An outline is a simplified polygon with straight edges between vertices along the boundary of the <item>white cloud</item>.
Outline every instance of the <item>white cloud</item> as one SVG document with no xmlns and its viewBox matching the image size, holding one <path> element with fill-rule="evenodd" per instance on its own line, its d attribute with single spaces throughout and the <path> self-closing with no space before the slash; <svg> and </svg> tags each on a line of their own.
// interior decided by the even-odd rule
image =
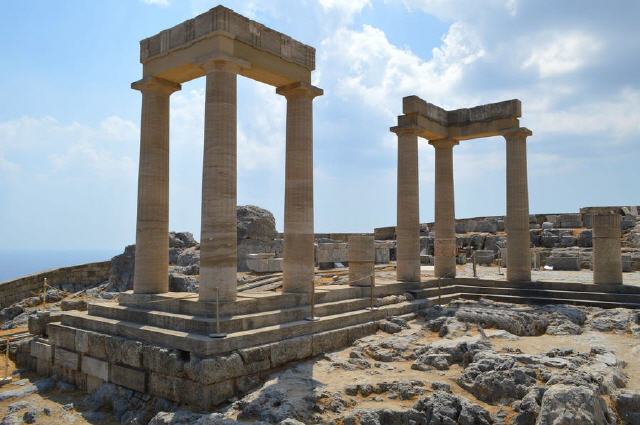
<svg viewBox="0 0 640 425">
<path fill-rule="evenodd" d="M 165 7 L 169 6 L 170 2 L 169 0 L 142 0 L 145 4 L 163 7 Z"/>
<path fill-rule="evenodd" d="M 594 37 L 588 34 L 580 32 L 575 32 L 571 33 L 565 33 L 543 34 L 538 37 L 538 41 L 532 44 L 536 46 L 522 65 L 523 69 L 530 68 L 536 68 L 541 78 L 553 77 L 574 72 L 579 70 L 594 60 L 601 47 L 601 43 Z"/>
<path fill-rule="evenodd" d="M 137 150 L 138 129 L 133 123 L 116 116 L 108 117 L 95 126 L 83 125 L 78 123 L 64 124 L 51 117 L 32 117 L 28 116 L 0 123 L 0 140 L 7 140 L 0 148 L 0 166 L 4 170 L 34 173 L 44 176 L 66 172 L 72 175 L 77 175 L 81 169 L 93 173 L 102 178 L 109 178 L 131 174 L 135 169 L 135 161 L 132 159 Z M 38 156 L 34 159 L 33 152 L 38 152 Z"/>
<path fill-rule="evenodd" d="M 245 86 L 246 91 L 239 90 L 237 119 L 238 123 L 237 139 L 238 147 L 238 168 L 247 170 L 283 168 L 285 139 L 284 125 L 286 116 L 285 102 L 283 97 L 276 94 L 273 87 L 259 83 L 251 82 Z M 171 100 L 171 143 L 202 147 L 204 134 L 204 108 L 205 100 L 204 89 L 200 88 L 174 94 Z"/>
<path fill-rule="evenodd" d="M 543 107 L 529 112 L 529 119 L 535 124 L 534 131 L 541 133 L 583 135 L 597 134 L 604 135 L 606 140 L 621 143 L 628 143 L 640 136 L 640 90 L 627 88 L 618 93 L 614 93 L 609 99 L 581 102 L 562 108 Z"/>
<path fill-rule="evenodd" d="M 354 16 L 362 11 L 366 7 L 371 6 L 371 0 L 318 0 L 322 8 L 326 12 L 335 12 L 346 22 L 351 21 Z"/>
<path fill-rule="evenodd" d="M 472 32 L 461 23 L 454 23 L 442 40 L 441 46 L 432 50 L 432 58 L 427 60 L 423 59 L 410 50 L 399 47 L 390 42 L 383 31 L 367 24 L 359 31 L 344 28 L 323 42 L 323 51 L 326 52 L 321 65 L 324 77 L 333 69 L 337 93 L 348 99 L 359 99 L 370 108 L 376 109 L 390 117 L 394 115 L 398 103 L 402 97 L 411 94 L 417 94 L 430 101 L 446 106 L 452 102 L 451 93 L 453 88 L 463 77 L 465 67 L 476 61 L 484 55 L 485 51 Z"/>
</svg>

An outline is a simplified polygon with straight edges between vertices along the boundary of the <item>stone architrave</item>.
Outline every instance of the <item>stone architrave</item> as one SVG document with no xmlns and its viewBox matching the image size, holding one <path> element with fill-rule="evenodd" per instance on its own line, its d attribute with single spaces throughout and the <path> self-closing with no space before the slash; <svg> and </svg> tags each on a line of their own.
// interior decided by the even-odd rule
<svg viewBox="0 0 640 425">
<path fill-rule="evenodd" d="M 593 228 L 593 280 L 595 284 L 623 284 L 622 268 L 620 216 L 616 211 L 604 209 L 593 208 L 592 224 Z"/>
<path fill-rule="evenodd" d="M 524 127 L 513 130 L 502 133 L 506 141 L 506 188 L 507 212 L 505 224 L 507 235 L 507 280 L 511 282 L 531 282 L 531 260 L 530 245 L 528 193 L 526 139 L 533 133 Z"/>
<path fill-rule="evenodd" d="M 294 293 L 313 293 L 314 263 L 314 221 L 313 198 L 313 99 L 324 92 L 320 89 L 303 81 L 277 88 L 277 94 L 285 96 L 287 103 L 286 135 L 285 194 L 283 291 Z"/>
<path fill-rule="evenodd" d="M 420 231 L 419 214 L 419 182 L 418 159 L 418 139 L 417 132 L 412 129 L 403 129 L 398 128 L 392 129 L 398 136 L 397 185 L 397 246 L 396 250 L 397 270 L 397 277 L 398 281 L 420 282 L 420 246 L 419 235 Z"/>
<path fill-rule="evenodd" d="M 135 260 L 133 292 L 139 294 L 149 294 L 168 292 L 169 206 L 169 96 L 181 88 L 180 84 L 154 77 L 146 77 L 130 85 L 134 89 L 142 92 L 142 103 L 137 214 Z"/>
<path fill-rule="evenodd" d="M 429 142 L 435 149 L 435 276 L 441 278 L 451 278 L 456 276 L 456 252 L 455 225 L 454 181 L 453 168 L 453 149 L 459 142 L 452 139 L 444 139 L 442 140 L 433 140 Z"/>
</svg>

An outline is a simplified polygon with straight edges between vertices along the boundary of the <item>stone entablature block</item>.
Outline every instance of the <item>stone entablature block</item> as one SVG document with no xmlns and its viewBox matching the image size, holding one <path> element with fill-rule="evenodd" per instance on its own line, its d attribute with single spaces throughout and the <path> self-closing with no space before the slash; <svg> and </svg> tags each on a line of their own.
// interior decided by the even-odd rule
<svg viewBox="0 0 640 425">
<path fill-rule="evenodd" d="M 463 108 L 449 111 L 428 102 L 414 95 L 403 98 L 403 114 L 409 114 L 416 113 L 424 116 L 444 126 L 455 125 L 468 125 L 475 122 L 483 122 L 498 119 L 513 118 L 517 118 L 521 117 L 521 102 L 515 99 L 477 106 L 470 108 Z"/>
<path fill-rule="evenodd" d="M 226 32 L 238 40 L 250 46 L 277 56 L 285 60 L 301 65 L 311 71 L 315 69 L 315 49 L 288 36 L 238 14 L 223 6 L 218 6 L 198 16 L 148 38 L 141 40 L 140 45 L 140 60 L 143 64 L 157 57 L 178 49 L 184 48 L 217 32 Z"/>
</svg>

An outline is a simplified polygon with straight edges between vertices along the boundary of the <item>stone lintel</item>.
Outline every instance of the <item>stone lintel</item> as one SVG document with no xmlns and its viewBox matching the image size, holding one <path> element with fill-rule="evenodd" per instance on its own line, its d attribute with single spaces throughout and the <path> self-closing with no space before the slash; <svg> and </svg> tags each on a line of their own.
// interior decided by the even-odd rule
<svg viewBox="0 0 640 425">
<path fill-rule="evenodd" d="M 278 87 L 297 81 L 310 81 L 310 74 L 315 68 L 315 49 L 236 13 L 230 9 L 218 6 L 194 18 L 159 33 L 140 42 L 140 60 L 143 65 L 143 74 L 158 76 L 181 83 L 204 75 L 196 62 L 198 57 L 214 52 L 226 54 L 250 62 L 252 67 L 242 70 L 241 75 Z"/>
<path fill-rule="evenodd" d="M 177 83 L 157 77 L 152 76 L 148 76 L 132 83 L 131 84 L 131 88 L 135 90 L 144 91 L 155 91 L 163 93 L 170 94 L 176 91 L 181 90 L 181 85 Z"/>
<path fill-rule="evenodd" d="M 276 88 L 276 93 L 284 96 L 288 98 L 291 97 L 296 97 L 303 96 L 307 97 L 312 98 L 323 95 L 323 90 L 304 81 L 301 81 L 279 87 Z"/>
<path fill-rule="evenodd" d="M 215 53 L 216 54 L 206 55 L 199 58 L 196 61 L 201 69 L 206 73 L 215 70 L 221 70 L 231 72 L 238 74 L 243 70 L 250 68 L 251 64 L 247 61 L 222 53 L 223 54 Z"/>
<path fill-rule="evenodd" d="M 481 122 L 504 118 L 521 118 L 521 104 L 520 100 L 516 99 L 481 105 L 470 108 L 464 108 L 448 111 L 436 105 L 427 102 L 417 96 L 414 95 L 403 98 L 403 114 L 409 114 L 416 113 L 445 126 L 454 126 L 467 125 L 476 122 Z"/>
<path fill-rule="evenodd" d="M 587 214 L 605 215 L 610 214 L 620 214 L 620 207 L 610 206 L 594 206 L 592 207 L 584 207 L 580 209 L 580 213 Z"/>
<path fill-rule="evenodd" d="M 464 140 L 497 136 L 503 135 L 510 130 L 515 129 L 519 129 L 520 126 L 518 118 L 503 118 L 491 121 L 481 122 L 477 122 L 462 126 L 449 126 L 447 137 L 459 140 Z"/>
</svg>

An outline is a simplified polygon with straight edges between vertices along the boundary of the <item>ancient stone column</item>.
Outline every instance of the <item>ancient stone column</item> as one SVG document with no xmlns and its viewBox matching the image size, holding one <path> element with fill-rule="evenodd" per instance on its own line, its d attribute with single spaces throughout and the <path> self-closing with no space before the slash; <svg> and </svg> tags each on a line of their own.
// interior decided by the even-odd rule
<svg viewBox="0 0 640 425">
<path fill-rule="evenodd" d="M 435 276 L 440 278 L 447 277 L 451 278 L 456 276 L 456 255 L 455 218 L 454 185 L 453 162 L 453 147 L 460 142 L 450 139 L 441 139 L 428 142 L 435 148 Z"/>
<path fill-rule="evenodd" d="M 133 293 L 144 294 L 164 293 L 168 291 L 168 256 L 169 242 L 168 233 L 169 201 L 169 95 L 181 88 L 179 84 L 155 77 L 147 77 L 132 84 L 133 89 L 141 91 L 142 95 L 141 129 L 138 186 L 137 221 Z"/>
<path fill-rule="evenodd" d="M 616 211 L 595 210 L 592 219 L 593 241 L 593 256 L 592 260 L 593 268 L 593 279 L 595 284 L 623 284 L 622 274 L 621 239 L 620 215 Z"/>
<path fill-rule="evenodd" d="M 506 193 L 507 213 L 505 223 L 505 227 L 507 234 L 507 280 L 511 282 L 527 282 L 531 280 L 531 264 L 529 218 L 528 191 L 527 168 L 526 138 L 533 133 L 524 127 L 503 134 L 506 140 Z"/>
<path fill-rule="evenodd" d="M 396 239 L 397 281 L 420 282 L 420 244 L 419 237 L 420 227 L 419 220 L 418 137 L 416 129 L 395 127 L 390 130 L 397 134 L 398 140 L 397 185 L 397 216 Z"/>
<path fill-rule="evenodd" d="M 240 69 L 238 64 L 228 61 L 211 61 L 201 66 L 206 71 L 206 92 L 204 126 L 204 145 L 201 224 L 199 301 L 214 301 L 219 290 L 219 301 L 224 302 L 236 301 L 237 283 L 237 220 L 236 215 L 237 193 L 237 98 L 237 74 Z"/>
<path fill-rule="evenodd" d="M 351 235 L 348 239 L 348 252 L 349 274 L 349 284 L 353 286 L 364 286 L 368 287 L 374 284 L 375 280 L 375 243 L 373 235 Z"/>
<path fill-rule="evenodd" d="M 313 99 L 324 91 L 305 82 L 298 82 L 290 85 L 279 87 L 276 92 L 286 97 L 287 103 L 286 134 L 285 195 L 284 228 L 283 292 L 296 293 L 311 293 L 313 289 L 314 267 L 314 222 L 313 199 L 313 120 L 312 105 Z"/>
</svg>

